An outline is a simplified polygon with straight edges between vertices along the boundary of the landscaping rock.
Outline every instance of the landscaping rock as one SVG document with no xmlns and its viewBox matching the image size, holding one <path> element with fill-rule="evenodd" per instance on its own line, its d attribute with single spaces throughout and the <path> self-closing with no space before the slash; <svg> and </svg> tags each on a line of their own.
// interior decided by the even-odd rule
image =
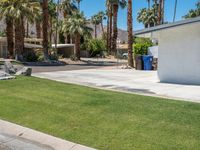
<svg viewBox="0 0 200 150">
<path fill-rule="evenodd" d="M 121 69 L 133 69 L 133 68 L 127 65 L 123 65 L 122 67 L 121 65 Z"/>
<path fill-rule="evenodd" d="M 27 76 L 31 76 L 32 72 L 32 68 L 26 67 L 24 67 L 24 68 L 18 71 L 15 75 L 22 75 Z"/>
<path fill-rule="evenodd" d="M 16 78 L 13 76 L 9 76 L 11 75 L 3 71 L 0 71 L 0 80 L 4 80 Z"/>
<path fill-rule="evenodd" d="M 16 70 L 10 61 L 5 61 L 4 64 L 4 71 L 9 74 L 15 74 L 17 70 Z"/>
</svg>

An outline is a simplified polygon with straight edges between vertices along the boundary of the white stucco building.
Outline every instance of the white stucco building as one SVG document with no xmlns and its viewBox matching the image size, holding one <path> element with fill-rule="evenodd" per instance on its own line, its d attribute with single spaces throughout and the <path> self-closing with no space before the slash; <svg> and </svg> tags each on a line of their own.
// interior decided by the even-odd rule
<svg viewBox="0 0 200 150">
<path fill-rule="evenodd" d="M 161 82 L 177 83 L 186 84 L 196 84 L 200 85 L 200 17 L 185 20 L 169 24 L 167 24 L 151 28 L 138 31 L 134 32 L 136 36 L 145 37 L 149 37 L 153 39 L 158 39 L 158 76 Z"/>
</svg>

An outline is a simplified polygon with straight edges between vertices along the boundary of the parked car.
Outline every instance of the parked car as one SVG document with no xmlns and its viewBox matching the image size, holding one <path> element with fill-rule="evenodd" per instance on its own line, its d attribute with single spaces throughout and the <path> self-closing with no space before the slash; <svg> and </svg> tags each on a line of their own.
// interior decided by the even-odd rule
<svg viewBox="0 0 200 150">
<path fill-rule="evenodd" d="M 125 60 L 126 59 L 128 58 L 128 53 L 123 53 L 122 56 Z"/>
</svg>

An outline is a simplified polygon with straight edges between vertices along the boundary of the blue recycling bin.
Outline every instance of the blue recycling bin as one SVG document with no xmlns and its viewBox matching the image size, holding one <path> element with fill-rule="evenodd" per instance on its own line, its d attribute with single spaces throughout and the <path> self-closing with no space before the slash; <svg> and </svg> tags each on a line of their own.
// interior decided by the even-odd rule
<svg viewBox="0 0 200 150">
<path fill-rule="evenodd" d="M 143 55 L 143 66 L 144 70 L 152 70 L 153 58 L 153 56 L 147 55 Z"/>
</svg>

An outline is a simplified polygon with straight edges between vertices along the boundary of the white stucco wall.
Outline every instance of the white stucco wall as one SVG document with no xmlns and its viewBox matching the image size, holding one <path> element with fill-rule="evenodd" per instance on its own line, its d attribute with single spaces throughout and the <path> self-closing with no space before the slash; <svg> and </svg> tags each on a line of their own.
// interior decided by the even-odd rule
<svg viewBox="0 0 200 150">
<path fill-rule="evenodd" d="M 194 24 L 185 25 L 172 28 L 159 31 L 159 49 L 158 56 L 159 60 L 158 65 L 158 75 L 161 82 L 181 83 L 192 84 L 199 84 L 200 86 L 200 23 L 192 23 Z"/>
<path fill-rule="evenodd" d="M 151 46 L 153 47 L 149 47 L 148 50 L 148 55 L 152 55 L 154 58 L 158 58 L 158 46 Z"/>
</svg>

